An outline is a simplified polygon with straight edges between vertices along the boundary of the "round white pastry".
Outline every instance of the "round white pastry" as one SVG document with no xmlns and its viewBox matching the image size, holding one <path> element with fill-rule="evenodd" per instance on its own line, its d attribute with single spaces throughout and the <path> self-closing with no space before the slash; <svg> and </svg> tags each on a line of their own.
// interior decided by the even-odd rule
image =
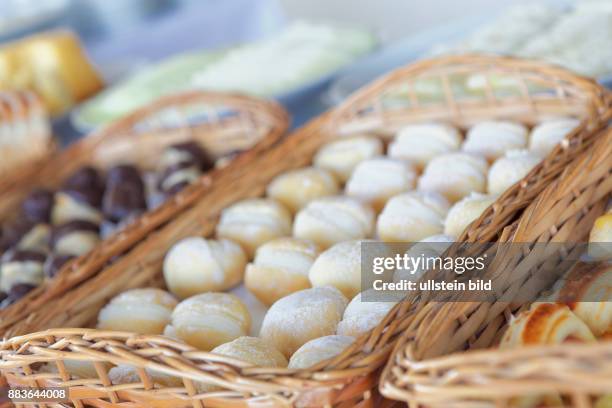
<svg viewBox="0 0 612 408">
<path fill-rule="evenodd" d="M 276 177 L 267 187 L 267 195 L 272 198 L 276 199 L 293 212 L 296 212 L 303 207 L 310 201 L 316 198 L 338 194 L 339 190 L 338 182 L 331 172 L 322 168 L 312 167 L 308 167 L 287 172 Z"/>
<path fill-rule="evenodd" d="M 578 119 L 570 118 L 561 118 L 558 119 L 546 121 L 534 127 L 531 133 L 529 143 L 529 149 L 533 151 L 537 152 L 541 155 L 546 155 L 551 151 L 574 129 L 581 123 Z"/>
<path fill-rule="evenodd" d="M 427 258 L 437 258 L 445 252 L 456 239 L 448 235 L 442 234 L 438 234 L 423 239 L 415 244 L 406 252 L 409 257 L 416 258 L 420 257 Z M 414 281 L 418 280 L 427 270 L 425 266 L 421 266 L 415 270 L 398 269 L 394 272 L 393 281 L 395 282 L 399 282 L 403 280 Z"/>
<path fill-rule="evenodd" d="M 520 180 L 532 170 L 542 159 L 538 154 L 527 150 L 512 150 L 507 152 L 504 156 L 496 160 L 489 170 L 488 179 L 488 192 L 491 194 L 501 194 L 514 184 Z"/>
<path fill-rule="evenodd" d="M 601 216 L 596 219 L 590 232 L 588 249 L 588 253 L 593 259 L 600 260 L 608 260 L 612 259 L 612 212 L 609 212 Z"/>
<path fill-rule="evenodd" d="M 370 204 L 379 212 L 389 198 L 399 193 L 411 190 L 415 187 L 415 183 L 417 176 L 415 169 L 409 162 L 402 160 L 383 157 L 379 157 L 366 160 L 357 165 L 346 185 L 345 191 L 348 196 L 352 196 Z"/>
<path fill-rule="evenodd" d="M 347 181 L 353 170 L 361 161 L 383 154 L 384 147 L 382 141 L 375 137 L 365 136 L 355 136 L 348 138 L 344 138 L 330 142 L 321 147 L 313 159 L 315 166 L 329 170 L 342 182 Z"/>
<path fill-rule="evenodd" d="M 488 166 L 486 160 L 482 157 L 466 153 L 455 152 L 439 156 L 430 161 L 418 182 L 418 189 L 425 191 L 436 191 L 443 195 L 451 202 L 455 202 L 472 192 L 486 192 L 486 187 Z"/>
<path fill-rule="evenodd" d="M 333 287 L 317 287 L 296 292 L 275 302 L 267 312 L 263 321 L 260 333 L 260 337 L 270 342 L 287 357 L 291 356 L 297 349 L 310 340 L 324 336 L 334 334 L 348 302 L 342 293 Z"/>
<path fill-rule="evenodd" d="M 375 289 L 368 289 L 366 292 L 358 293 L 350 302 L 345 310 L 342 321 L 338 325 L 337 334 L 348 336 L 357 337 L 369 331 L 378 325 L 395 305 L 397 302 L 390 299 L 387 301 L 372 301 L 364 300 L 364 293 L 366 293 L 365 299 L 368 299 L 367 292 L 371 293 L 373 297 L 377 295 Z"/>
<path fill-rule="evenodd" d="M 480 155 L 492 161 L 503 155 L 507 150 L 520 149 L 527 147 L 527 139 L 528 131 L 526 127 L 518 123 L 503 121 L 486 121 L 475 125 L 467 131 L 466 140 L 462 147 L 463 151 Z"/>
<path fill-rule="evenodd" d="M 468 226 L 472 222 L 478 218 L 484 211 L 488 207 L 495 202 L 496 196 L 487 195 L 476 193 L 471 194 L 453 205 L 449 211 L 444 224 L 444 234 L 448 235 L 455 238 L 458 238 Z"/>
<path fill-rule="evenodd" d="M 377 234 L 380 239 L 387 242 L 416 242 L 426 237 L 441 233 L 443 229 L 443 222 L 450 205 L 443 196 L 434 192 L 415 191 L 401 194 L 390 199 L 384 208 L 377 221 Z"/>
<path fill-rule="evenodd" d="M 233 358 L 261 367 L 286 367 L 288 363 L 284 355 L 279 351 L 270 343 L 263 339 L 255 337 L 242 336 L 232 341 L 218 346 L 211 351 L 213 353 Z"/>
<path fill-rule="evenodd" d="M 51 218 L 52 224 L 57 225 L 63 224 L 70 221 L 79 220 L 89 221 L 99 225 L 102 221 L 103 217 L 101 212 L 97 209 L 84 202 L 81 202 L 76 200 L 68 194 L 63 192 L 57 192 L 55 195 L 54 204 L 52 208 Z"/>
<path fill-rule="evenodd" d="M 246 255 L 240 246 L 234 242 L 226 239 L 216 240 L 209 240 L 199 237 L 190 237 L 182 240 L 175 244 L 165 256 L 163 266 L 163 272 L 166 285 L 173 294 L 182 299 L 201 293 L 209 291 L 224 291 L 236 285 L 242 281 L 244 271 L 247 261 Z"/>
<path fill-rule="evenodd" d="M 163 290 L 155 288 L 145 288 L 143 289 L 135 289 L 124 292 L 115 297 L 99 312 L 98 319 L 98 328 L 104 330 L 128 331 L 143 334 L 162 334 L 166 325 L 170 322 L 172 312 L 177 303 L 176 299 L 169 293 Z"/>
<path fill-rule="evenodd" d="M 353 298 L 361 289 L 361 241 L 358 240 L 354 241 L 346 241 L 337 243 L 319 255 L 313 264 L 308 274 L 311 283 L 313 287 L 332 286 L 339 290 L 348 298 Z"/>
<path fill-rule="evenodd" d="M 454 151 L 459 149 L 462 141 L 461 135 L 457 129 L 449 125 L 434 123 L 425 123 L 406 126 L 400 130 L 394 140 L 390 143 L 388 152 L 389 156 L 395 158 L 406 159 L 413 163 L 419 168 L 424 168 L 428 162 L 437 156 Z"/>
<path fill-rule="evenodd" d="M 247 199 L 234 204 L 223 210 L 216 231 L 218 237 L 233 240 L 241 245 L 250 259 L 254 256 L 255 250 L 262 244 L 275 238 L 290 235 L 291 231 L 291 214 L 284 206 L 275 200 L 269 199 Z"/>
<path fill-rule="evenodd" d="M 291 356 L 288 367 L 292 369 L 302 369 L 310 367 L 320 362 L 330 359 L 339 355 L 355 341 L 354 337 L 339 335 L 329 335 L 323 337 L 317 338 L 309 341 L 303 345 Z"/>
<path fill-rule="evenodd" d="M 166 328 L 166 332 L 187 343 L 202 350 L 209 351 L 222 344 L 248 334 L 251 326 L 251 317 L 245 304 L 236 296 L 225 293 L 210 292 L 191 297 L 179 303 L 172 313 L 172 319 L 171 328 Z"/>
<path fill-rule="evenodd" d="M 308 277 L 308 273 L 319 252 L 317 245 L 309 241 L 295 238 L 285 237 L 270 241 L 258 248 L 254 262 L 248 265 L 245 274 L 245 286 L 252 293 L 264 304 L 270 305 L 279 299 L 299 290 L 306 289 L 311 286 Z"/>
<path fill-rule="evenodd" d="M 297 214 L 293 228 L 293 235 L 299 238 L 311 240 L 322 248 L 326 248 L 338 242 L 366 238 L 372 235 L 374 223 L 374 212 L 369 206 L 354 198 L 342 196 L 320 198 L 312 201 Z"/>
</svg>

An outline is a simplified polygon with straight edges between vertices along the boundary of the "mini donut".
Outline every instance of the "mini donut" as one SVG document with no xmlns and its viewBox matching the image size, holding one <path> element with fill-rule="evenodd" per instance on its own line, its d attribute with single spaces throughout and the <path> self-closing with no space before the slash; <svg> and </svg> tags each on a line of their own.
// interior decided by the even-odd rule
<svg viewBox="0 0 612 408">
<path fill-rule="evenodd" d="M 578 119 L 570 118 L 561 118 L 554 120 L 546 121 L 534 127 L 531 133 L 529 143 L 529 149 L 543 156 L 547 154 L 551 151 L 574 129 L 581 123 Z"/>
<path fill-rule="evenodd" d="M 489 170 L 488 179 L 488 190 L 489 194 L 501 194 L 514 184 L 520 180 L 532 170 L 542 159 L 538 154 L 525 150 L 512 150 L 505 153 L 505 155 L 496 160 Z"/>
<path fill-rule="evenodd" d="M 312 167 L 299 169 L 290 171 L 277 176 L 267 187 L 267 195 L 272 198 L 278 200 L 290 210 L 295 213 L 308 203 L 314 199 L 326 196 L 334 195 L 339 192 L 339 186 L 337 181 L 331 172 L 322 168 Z"/>
<path fill-rule="evenodd" d="M 333 141 L 322 146 L 316 154 L 313 160 L 315 166 L 321 168 L 328 170 L 334 174 L 341 182 L 346 182 L 355 167 L 362 161 L 383 154 L 384 148 L 382 141 L 375 137 L 363 135 L 346 138 Z"/>
<path fill-rule="evenodd" d="M 419 169 L 423 169 L 429 161 L 438 156 L 447 153 L 458 150 L 462 141 L 461 135 L 457 129 L 448 125 L 436 123 L 419 124 L 409 125 L 401 129 L 389 146 L 389 156 L 393 158 L 405 159 L 415 164 Z"/>
<path fill-rule="evenodd" d="M 350 302 L 344 312 L 343 319 L 338 323 L 337 334 L 339 335 L 357 337 L 371 330 L 378 325 L 395 305 L 397 301 L 363 301 L 363 293 L 370 292 L 373 297 L 376 291 L 373 289 L 368 289 L 368 291 L 357 294 Z M 366 294 L 366 300 L 368 295 Z"/>
<path fill-rule="evenodd" d="M 478 218 L 484 211 L 488 207 L 495 202 L 497 196 L 485 195 L 477 193 L 473 193 L 453 205 L 450 209 L 444 223 L 444 234 L 456 238 L 458 238 L 468 226 L 472 222 Z"/>
<path fill-rule="evenodd" d="M 527 145 L 528 130 L 522 125 L 518 123 L 503 121 L 486 121 L 475 125 L 467 132 L 466 139 L 462 147 L 463 151 L 479 155 L 484 157 L 488 160 L 492 161 L 502 156 L 506 151 L 516 149 L 524 149 Z"/>
<path fill-rule="evenodd" d="M 323 361 L 330 359 L 339 355 L 354 342 L 354 338 L 349 336 L 335 335 L 327 335 L 329 336 L 320 337 L 309 341 L 303 345 L 291 356 L 288 367 L 292 369 L 303 369 L 311 367 Z"/>
</svg>

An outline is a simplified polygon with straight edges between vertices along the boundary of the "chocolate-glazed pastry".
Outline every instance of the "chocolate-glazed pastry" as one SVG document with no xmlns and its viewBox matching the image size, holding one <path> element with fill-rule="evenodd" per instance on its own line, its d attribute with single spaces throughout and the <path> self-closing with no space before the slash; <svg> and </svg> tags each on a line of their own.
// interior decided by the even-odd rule
<svg viewBox="0 0 612 408">
<path fill-rule="evenodd" d="M 24 217 L 20 217 L 2 226 L 2 230 L 0 236 L 0 251 L 3 252 L 18 245 L 24 235 L 25 235 L 31 230 L 34 225 L 33 223 Z"/>
<path fill-rule="evenodd" d="M 47 252 L 49 249 L 49 244 L 51 232 L 51 227 L 47 224 L 37 224 L 32 227 L 25 235 L 23 235 L 18 244 L 17 248 L 25 250 L 30 250 L 42 252 Z"/>
<path fill-rule="evenodd" d="M 51 220 L 53 225 L 59 225 L 74 220 L 86 220 L 98 224 L 102 221 L 102 214 L 100 210 L 92 206 L 86 201 L 80 199 L 78 194 L 73 194 L 73 192 L 68 192 L 62 191 L 55 194 L 55 203 L 52 210 Z"/>
<path fill-rule="evenodd" d="M 166 195 L 170 195 L 179 191 L 186 186 L 196 181 L 200 177 L 202 173 L 199 168 L 192 163 L 184 162 L 169 166 L 161 175 L 158 184 L 158 189 Z"/>
<path fill-rule="evenodd" d="M 36 189 L 22 202 L 22 210 L 25 217 L 34 223 L 43 223 L 47 224 L 50 222 L 51 212 L 54 202 L 54 194 L 50 191 L 43 189 Z"/>
<path fill-rule="evenodd" d="M 48 257 L 45 262 L 43 267 L 44 275 L 48 278 L 53 278 L 61 269 L 64 265 L 76 257 L 69 255 L 61 255 L 55 254 Z"/>
<path fill-rule="evenodd" d="M 71 175 L 66 181 L 61 190 L 69 194 L 79 201 L 88 203 L 91 206 L 98 208 L 100 207 L 104 190 L 104 183 L 102 178 L 95 168 L 88 166 L 84 166 Z"/>
<path fill-rule="evenodd" d="M 118 222 L 132 215 L 137 214 L 146 210 L 146 199 L 144 183 L 142 178 L 137 168 L 130 165 L 121 165 L 111 169 L 108 174 L 107 179 L 107 186 L 103 198 L 102 207 L 104 215 L 110 220 L 114 222 Z"/>
<path fill-rule="evenodd" d="M 95 247 L 100 241 L 99 233 L 101 233 L 97 224 L 84 220 L 73 220 L 55 227 L 53 230 L 51 240 L 51 247 L 56 254 L 79 256 L 85 254 Z"/>
<path fill-rule="evenodd" d="M 24 250 L 14 250 L 8 252 L 3 256 L 1 266 L 0 290 L 9 292 L 14 285 L 21 283 L 28 283 L 36 286 L 43 282 L 43 264 L 46 258 L 44 254 L 36 251 Z"/>
<path fill-rule="evenodd" d="M 214 167 L 214 159 L 208 156 L 204 150 L 195 142 L 184 142 L 186 143 L 176 144 L 169 147 L 164 151 L 160 160 L 161 168 L 162 170 L 180 163 L 189 163 L 194 165 L 202 171 L 208 170 Z"/>
</svg>

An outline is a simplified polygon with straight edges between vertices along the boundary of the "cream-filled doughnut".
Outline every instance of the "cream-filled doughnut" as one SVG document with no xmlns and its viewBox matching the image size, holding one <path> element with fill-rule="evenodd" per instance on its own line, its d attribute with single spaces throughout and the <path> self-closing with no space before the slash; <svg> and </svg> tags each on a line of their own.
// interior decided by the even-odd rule
<svg viewBox="0 0 612 408">
<path fill-rule="evenodd" d="M 179 303 L 174 310 L 172 314 L 171 328 L 166 328 L 167 332 L 173 333 L 177 338 L 201 350 L 209 351 L 222 344 L 248 334 L 251 324 L 251 317 L 245 304 L 236 296 L 225 293 L 210 292 L 191 297 Z"/>
<path fill-rule="evenodd" d="M 98 328 L 104 330 L 128 331 L 143 334 L 162 334 L 166 325 L 170 322 L 172 312 L 177 303 L 176 299 L 169 293 L 160 289 L 154 288 L 145 288 L 143 289 L 133 289 L 122 293 L 115 297 L 99 312 L 98 319 Z"/>
<path fill-rule="evenodd" d="M 334 334 L 348 302 L 345 296 L 335 288 L 329 286 L 312 288 L 296 292 L 279 300 L 273 304 L 264 317 L 260 333 L 260 337 L 270 342 L 288 358 L 299 348 L 310 340 L 324 336 Z"/>
<path fill-rule="evenodd" d="M 462 141 L 461 135 L 457 129 L 446 124 L 430 123 L 421 124 L 409 125 L 401 129 L 389 146 L 388 155 L 393 158 L 407 159 L 421 169 L 425 167 L 427 163 L 437 156 L 454 151 L 459 149 Z"/>
<path fill-rule="evenodd" d="M 520 149 L 527 147 L 527 139 L 528 131 L 526 127 L 518 123 L 503 121 L 486 121 L 475 125 L 467 132 L 466 139 L 462 147 L 463 151 L 479 155 L 484 157 L 492 161 L 503 155 L 507 150 Z"/>
<path fill-rule="evenodd" d="M 590 232 L 588 249 L 588 253 L 593 259 L 600 260 L 608 260 L 612 259 L 612 212 L 609 212 L 601 216 L 596 219 Z"/>
<path fill-rule="evenodd" d="M 270 305 L 279 299 L 299 290 L 306 289 L 311 286 L 308 276 L 308 272 L 319 253 L 318 246 L 310 241 L 295 238 L 285 237 L 270 241 L 258 248 L 254 262 L 247 266 L 244 280 L 246 288 L 258 298 L 263 304 Z"/>
<path fill-rule="evenodd" d="M 415 191 L 401 194 L 391 198 L 385 206 L 377 221 L 377 233 L 379 238 L 387 242 L 416 242 L 428 236 L 443 233 L 443 222 L 449 207 L 448 201 L 440 194 L 432 192 Z"/>
<path fill-rule="evenodd" d="M 349 299 L 354 297 L 361 289 L 361 241 L 357 240 L 353 241 L 346 241 L 337 243 L 319 255 L 314 262 L 308 273 L 308 276 L 313 287 L 332 286 L 341 291 Z"/>
<path fill-rule="evenodd" d="M 489 170 L 488 177 L 488 192 L 491 194 L 501 194 L 514 184 L 520 180 L 532 170 L 542 159 L 537 153 L 526 150 L 511 150 L 506 152 L 504 156 L 495 161 Z"/>
<path fill-rule="evenodd" d="M 311 240 L 322 248 L 326 248 L 338 242 L 366 238 L 372 235 L 374 223 L 374 213 L 371 207 L 352 197 L 340 196 L 334 196 L 313 200 L 296 215 L 293 230 L 293 235 L 299 238 Z"/>
<path fill-rule="evenodd" d="M 456 238 L 460 236 L 470 223 L 477 219 L 484 211 L 488 207 L 495 202 L 496 196 L 473 193 L 453 205 L 449 211 L 444 222 L 444 234 Z"/>
<path fill-rule="evenodd" d="M 379 212 L 389 198 L 402 192 L 412 190 L 415 186 L 415 182 L 417 177 L 416 170 L 409 162 L 402 160 L 383 157 L 378 157 L 363 161 L 357 165 L 346 184 L 345 191 L 348 196 L 352 196 L 370 204 Z"/>
<path fill-rule="evenodd" d="M 267 195 L 272 198 L 280 202 L 293 212 L 296 212 L 306 205 L 311 200 L 321 197 L 333 195 L 339 193 L 339 186 L 338 182 L 330 171 L 322 168 L 312 167 L 308 167 L 287 172 L 276 177 L 267 187 Z"/>
<path fill-rule="evenodd" d="M 338 325 L 337 334 L 347 336 L 358 337 L 364 333 L 368 332 L 379 324 L 394 306 L 397 302 L 390 299 L 387 301 L 368 301 L 364 300 L 363 293 L 370 292 L 374 297 L 376 292 L 374 289 L 369 289 L 368 291 L 357 294 L 350 302 L 344 312 L 343 318 Z M 368 299 L 366 294 L 365 299 Z"/>
<path fill-rule="evenodd" d="M 227 238 L 240 244 L 251 259 L 254 255 L 255 251 L 262 244 L 275 238 L 290 235 L 291 231 L 291 215 L 287 209 L 277 201 L 272 199 L 247 199 L 234 204 L 223 210 L 216 231 L 218 238 Z"/>
<path fill-rule="evenodd" d="M 244 336 L 216 347 L 210 352 L 217 354 L 233 358 L 261 367 L 286 367 L 288 363 L 284 355 L 279 351 L 269 342 L 261 338 Z"/>
<path fill-rule="evenodd" d="M 456 152 L 439 156 L 430 161 L 418 182 L 418 188 L 423 191 L 434 191 L 443 195 L 451 202 L 455 202 L 472 192 L 486 192 L 486 187 L 488 166 L 486 160 L 482 157 L 467 153 Z"/>
<path fill-rule="evenodd" d="M 236 285 L 242 281 L 247 260 L 246 255 L 238 243 L 226 239 L 210 240 L 199 237 L 191 237 L 182 240 L 175 244 L 165 256 L 163 266 L 163 272 L 166 285 L 173 294 L 182 299 L 201 293 L 212 291 L 224 291 Z"/>
<path fill-rule="evenodd" d="M 341 182 L 345 182 L 349 177 L 354 168 L 362 161 L 382 154 L 384 149 L 382 141 L 375 137 L 363 135 L 339 139 L 328 143 L 322 146 L 316 154 L 313 160 L 316 167 L 326 169 L 333 173 Z"/>
<path fill-rule="evenodd" d="M 574 129 L 578 126 L 580 122 L 578 119 L 570 118 L 562 118 L 553 120 L 546 121 L 534 127 L 531 132 L 529 143 L 529 149 L 543 155 L 547 154 L 551 151 Z"/>
<path fill-rule="evenodd" d="M 309 341 L 301 346 L 291 357 L 289 363 L 289 368 L 296 369 L 303 369 L 313 366 L 318 363 L 332 358 L 340 354 L 353 343 L 355 339 L 353 337 L 340 335 L 329 335 L 323 337 L 317 338 Z"/>
</svg>

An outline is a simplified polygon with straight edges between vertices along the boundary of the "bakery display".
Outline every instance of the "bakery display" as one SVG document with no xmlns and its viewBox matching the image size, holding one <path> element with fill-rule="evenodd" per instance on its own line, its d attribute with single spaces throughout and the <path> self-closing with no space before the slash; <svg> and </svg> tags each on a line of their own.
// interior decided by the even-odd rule
<svg viewBox="0 0 612 408">
<path fill-rule="evenodd" d="M 458 238 L 471 222 L 478 218 L 484 211 L 488 207 L 495 202 L 496 196 L 492 195 L 486 195 L 472 192 L 472 193 L 453 205 L 449 210 L 444 221 L 444 234 L 456 238 Z"/>
<path fill-rule="evenodd" d="M 481 155 L 488 160 L 492 161 L 500 157 L 509 150 L 521 149 L 527 146 L 528 129 L 519 123 L 500 121 L 487 121 L 475 125 L 468 130 L 465 142 L 462 147 L 462 150 L 469 153 Z"/>
<path fill-rule="evenodd" d="M 349 346 L 354 342 L 354 338 L 349 336 L 337 335 L 328 335 L 311 340 L 302 345 L 290 358 L 288 368 L 299 369 L 308 368 L 315 365 L 320 362 L 338 356 Z"/>
<path fill-rule="evenodd" d="M 320 148 L 313 159 L 313 163 L 317 167 L 329 170 L 343 183 L 347 181 L 355 167 L 362 161 L 381 155 L 384 150 L 384 146 L 381 140 L 371 136 L 364 135 L 345 138 L 330 142 Z"/>
<path fill-rule="evenodd" d="M 429 162 L 436 157 L 446 153 L 458 150 L 462 142 L 462 137 L 459 131 L 455 128 L 451 126 L 439 123 L 426 123 L 424 124 L 415 124 L 404 127 L 397 134 L 394 139 L 389 145 L 388 153 L 390 157 L 394 158 L 405 159 L 416 165 L 420 169 L 424 169 Z"/>
<path fill-rule="evenodd" d="M 526 150 L 511 150 L 506 152 L 503 156 L 497 159 L 490 168 L 488 173 L 487 190 L 489 194 L 500 194 L 508 189 L 512 185 L 520 180 L 539 163 L 541 162 L 542 158 L 538 153 Z"/>
<path fill-rule="evenodd" d="M 339 183 L 330 171 L 322 168 L 311 167 L 286 172 L 280 175 L 273 180 L 267 187 L 267 195 L 272 198 L 280 202 L 294 213 L 298 211 L 311 201 L 320 197 L 336 195 L 339 191 Z"/>
</svg>

